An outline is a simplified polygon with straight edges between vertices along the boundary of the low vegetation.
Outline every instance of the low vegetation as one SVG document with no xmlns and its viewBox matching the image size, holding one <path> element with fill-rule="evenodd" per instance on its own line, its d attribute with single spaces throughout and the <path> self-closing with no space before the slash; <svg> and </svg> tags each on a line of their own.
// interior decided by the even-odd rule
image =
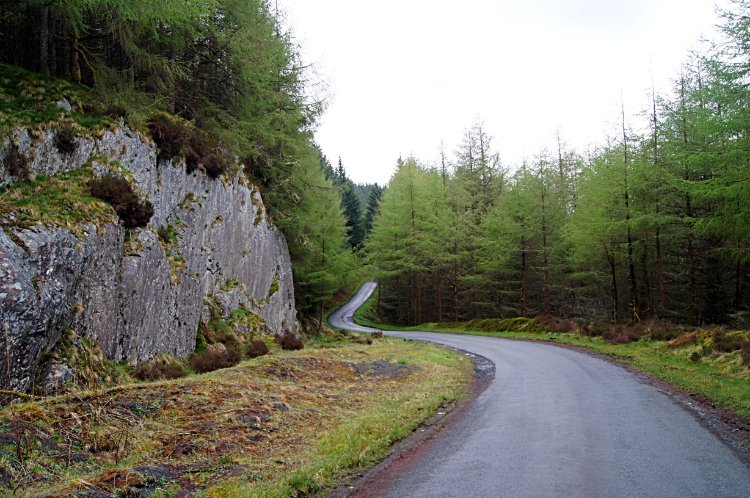
<svg viewBox="0 0 750 498">
<path fill-rule="evenodd" d="M 112 205 L 120 218 L 125 228 L 132 228 L 145 227 L 150 220 L 153 214 L 153 207 L 149 200 L 140 201 L 130 182 L 124 178 L 118 177 L 108 174 L 101 177 L 90 180 L 87 185 L 90 191 L 92 196 L 99 198 L 108 202 Z"/>
<path fill-rule="evenodd" d="M 471 363 L 465 356 L 434 346 L 387 338 L 375 340 L 372 346 L 318 335 L 301 351 L 284 351 L 273 342 L 263 341 L 271 355 L 259 356 L 230 368 L 182 377 L 175 365 L 181 363 L 164 356 L 132 371 L 143 379 L 173 379 L 70 392 L 65 395 L 16 404 L 0 410 L 0 495 L 61 497 L 85 493 L 100 496 L 165 496 L 200 493 L 207 496 L 299 496 L 318 492 L 339 483 L 347 475 L 382 458 L 393 443 L 407 437 L 422 422 L 447 403 L 462 396 L 471 373 Z M 374 361 L 392 368 L 379 373 L 370 367 Z"/>
<path fill-rule="evenodd" d="M 110 223 L 116 213 L 112 206 L 91 194 L 87 186 L 94 176 L 91 167 L 84 167 L 79 169 L 60 173 L 49 178 L 42 175 L 36 175 L 33 180 L 0 188 L 0 223 L 7 228 L 14 227 L 29 228 L 36 225 L 67 228 L 79 236 L 85 229 L 85 224 L 90 223 L 98 225 Z"/>
</svg>

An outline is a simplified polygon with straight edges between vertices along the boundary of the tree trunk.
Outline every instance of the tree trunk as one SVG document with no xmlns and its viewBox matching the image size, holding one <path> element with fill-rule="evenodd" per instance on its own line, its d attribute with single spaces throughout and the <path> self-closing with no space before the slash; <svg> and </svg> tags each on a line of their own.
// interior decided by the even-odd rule
<svg viewBox="0 0 750 498">
<path fill-rule="evenodd" d="M 688 232 L 688 248 L 689 270 L 689 284 L 688 307 L 688 324 L 691 326 L 695 326 L 695 260 L 692 233 Z M 688 218 L 692 218 L 692 212 L 690 195 L 686 194 L 686 213 Z"/>
<path fill-rule="evenodd" d="M 631 290 L 631 300 L 632 320 L 637 321 L 641 319 L 638 315 L 639 307 L 639 302 L 634 259 L 633 252 L 630 222 L 628 178 L 628 173 L 629 165 L 627 143 L 627 137 L 625 124 L 624 101 L 622 99 L 622 124 L 624 155 L 624 185 L 625 189 L 624 196 L 626 216 L 628 251 L 628 256 L 629 278 Z"/>
<path fill-rule="evenodd" d="M 454 322 L 458 323 L 459 314 L 458 311 L 458 268 L 457 255 L 458 251 L 457 246 L 457 242 L 454 245 L 454 280 L 452 285 L 453 289 L 454 307 Z"/>
<path fill-rule="evenodd" d="M 71 27 L 70 42 L 70 61 L 71 81 L 80 84 L 81 82 L 81 72 L 79 60 L 78 45 L 78 38 L 74 31 L 73 31 Z"/>
<path fill-rule="evenodd" d="M 417 311 L 416 317 L 418 322 L 414 325 L 420 325 L 422 322 L 421 298 L 421 291 L 420 284 L 419 271 L 415 271 L 416 287 L 416 295 L 417 299 L 416 303 Z"/>
<path fill-rule="evenodd" d="M 40 17 L 39 21 L 40 25 L 40 65 L 39 72 L 44 75 L 50 76 L 48 58 L 49 52 L 48 48 L 49 34 L 49 6 L 42 6 L 40 13 Z"/>
<path fill-rule="evenodd" d="M 648 250 L 647 245 L 644 239 L 643 248 L 642 262 L 643 268 L 643 277 L 646 290 L 646 305 L 645 316 L 648 317 L 652 314 L 652 301 L 650 285 L 648 273 Z"/>
<path fill-rule="evenodd" d="M 324 308 L 323 302 L 321 300 L 320 309 L 320 319 L 319 324 L 318 333 L 321 333 L 323 324 Z"/>
<path fill-rule="evenodd" d="M 632 317 L 633 321 L 640 321 L 639 313 L 639 301 L 635 267 L 632 244 L 631 233 L 629 226 L 627 231 L 628 237 L 628 254 L 629 276 L 631 291 L 631 303 Z"/>
<path fill-rule="evenodd" d="M 665 321 L 665 291 L 663 274 L 662 267 L 662 259 L 660 241 L 660 228 L 657 223 L 656 232 L 656 244 L 657 266 L 659 285 L 660 307 L 660 319 Z M 659 208 L 657 202 L 657 218 L 658 216 Z"/>
<path fill-rule="evenodd" d="M 656 248 L 657 268 L 659 288 L 660 310 L 660 319 L 665 321 L 665 293 L 662 266 L 662 259 L 660 241 L 660 225 L 659 214 L 660 210 L 659 191 L 657 187 L 656 194 L 656 231 L 655 235 L 656 241 Z M 652 103 L 653 111 L 652 115 L 653 121 L 653 135 L 654 157 L 654 167 L 659 168 L 658 150 L 658 125 L 656 104 L 655 91 L 652 77 Z"/>
<path fill-rule="evenodd" d="M 544 188 L 542 191 L 542 221 L 543 243 L 543 254 L 545 285 L 545 315 L 550 316 L 550 285 L 548 261 L 547 241 L 546 222 L 545 195 Z"/>
<path fill-rule="evenodd" d="M 438 304 L 437 319 L 438 317 L 437 323 L 442 323 L 442 305 L 441 282 L 441 272 L 438 267 L 437 274 L 437 298 Z"/>
<path fill-rule="evenodd" d="M 522 264 L 522 317 L 525 318 L 527 317 L 527 283 L 526 276 L 527 278 L 526 257 L 526 251 L 523 238 L 522 239 L 522 250 L 521 254 Z"/>
<path fill-rule="evenodd" d="M 618 297 L 618 293 L 616 277 L 616 264 L 614 254 L 612 252 L 611 256 L 607 250 L 607 258 L 610 264 L 611 272 L 611 279 L 612 301 L 613 318 L 613 322 L 616 326 L 618 323 L 618 310 L 619 306 Z"/>
<path fill-rule="evenodd" d="M 398 276 L 397 274 L 397 294 L 398 298 L 399 320 L 399 326 L 403 326 L 402 302 L 401 295 L 400 278 L 399 274 Z"/>
<path fill-rule="evenodd" d="M 740 262 L 737 262 L 736 267 L 735 293 L 735 297 L 733 305 L 734 310 L 738 312 L 741 297 L 740 295 L 741 289 L 740 285 L 741 271 L 741 266 Z"/>
</svg>

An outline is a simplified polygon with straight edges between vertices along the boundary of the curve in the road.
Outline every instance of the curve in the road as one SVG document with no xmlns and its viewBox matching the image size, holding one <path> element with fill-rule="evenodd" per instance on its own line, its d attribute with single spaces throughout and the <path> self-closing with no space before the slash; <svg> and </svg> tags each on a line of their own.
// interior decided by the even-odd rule
<svg viewBox="0 0 750 498">
<path fill-rule="evenodd" d="M 750 493 L 750 471 L 729 448 L 665 393 L 641 382 L 634 374 L 605 360 L 568 349 L 546 344 L 485 337 L 421 332 L 386 332 L 393 336 L 439 343 L 486 357 L 496 364 L 495 381 L 475 401 L 467 413 L 440 438 L 433 441 L 429 452 L 389 483 L 385 492 L 380 485 L 378 496 L 395 497 L 749 497 Z M 355 330 L 351 315 L 367 298 L 367 290 L 354 298 L 338 317 L 346 328 Z M 369 496 L 366 482 L 355 496 Z"/>
<path fill-rule="evenodd" d="M 328 317 L 328 323 L 332 326 L 337 328 L 360 332 L 371 332 L 380 330 L 357 325 L 353 320 L 353 316 L 357 309 L 367 301 L 377 287 L 377 283 L 373 282 L 368 282 L 362 286 L 354 296 L 345 304 L 331 313 Z"/>
</svg>

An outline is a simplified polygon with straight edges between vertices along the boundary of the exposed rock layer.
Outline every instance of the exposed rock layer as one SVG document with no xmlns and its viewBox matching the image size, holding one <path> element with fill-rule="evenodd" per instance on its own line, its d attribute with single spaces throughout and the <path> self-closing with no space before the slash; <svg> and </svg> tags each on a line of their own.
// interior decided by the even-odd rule
<svg viewBox="0 0 750 498">
<path fill-rule="evenodd" d="M 16 131 L 9 139 L 28 157 L 31 173 L 50 175 L 80 167 L 94 156 L 110 158 L 92 163 L 97 174 L 120 169 L 112 166 L 116 160 L 129 171 L 140 194 L 152 202 L 155 212 L 147 228 L 128 232 L 113 219 L 109 223 L 85 226 L 81 237 L 62 227 L 36 225 L 29 229 L 7 226 L 0 233 L 0 325 L 7 324 L 7 335 L 0 329 L 0 387 L 21 392 L 28 390 L 42 356 L 52 348 L 67 327 L 99 345 L 108 359 L 142 361 L 165 352 L 181 358 L 193 352 L 205 295 L 211 294 L 232 309 L 244 303 L 264 318 L 274 333 L 296 329 L 291 265 L 285 238 L 266 218 L 261 197 L 239 177 L 229 181 L 214 180 L 199 171 L 188 175 L 182 165 L 157 161 L 155 147 L 123 125 L 95 139 L 79 138 L 77 152 L 65 157 L 53 145 L 53 130 L 33 141 L 27 130 Z M 171 246 L 163 246 L 156 230 L 172 225 L 177 236 Z M 0 161 L 0 185 L 13 181 Z"/>
</svg>

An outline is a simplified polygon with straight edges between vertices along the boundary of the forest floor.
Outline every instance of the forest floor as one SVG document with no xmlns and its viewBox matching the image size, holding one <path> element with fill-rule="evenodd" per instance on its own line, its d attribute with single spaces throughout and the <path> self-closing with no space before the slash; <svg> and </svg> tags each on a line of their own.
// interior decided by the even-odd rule
<svg viewBox="0 0 750 498">
<path fill-rule="evenodd" d="M 272 355 L 244 361 L 235 367 L 175 380 L 126 385 L 99 391 L 80 392 L 11 405 L 0 410 L 0 495 L 92 498 L 184 496 L 292 496 L 323 493 L 356 476 L 359 471 L 386 457 L 392 444 L 407 437 L 442 408 L 466 396 L 473 369 L 470 357 L 441 347 L 389 338 L 377 339 L 370 346 L 342 338 L 325 343 L 309 344 L 301 351 L 273 351 Z"/>
</svg>

